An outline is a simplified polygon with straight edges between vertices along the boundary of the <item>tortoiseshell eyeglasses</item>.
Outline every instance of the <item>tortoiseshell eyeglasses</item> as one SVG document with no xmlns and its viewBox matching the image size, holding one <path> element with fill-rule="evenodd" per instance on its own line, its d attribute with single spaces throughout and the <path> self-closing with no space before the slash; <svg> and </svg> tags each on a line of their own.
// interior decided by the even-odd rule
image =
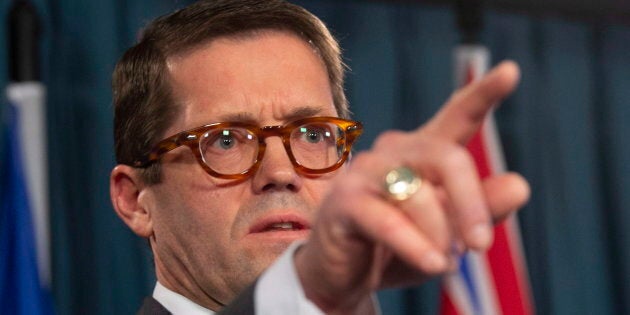
<svg viewBox="0 0 630 315">
<path fill-rule="evenodd" d="M 360 122 L 333 117 L 311 117 L 293 121 L 281 126 L 270 126 L 260 127 L 250 124 L 238 122 L 226 122 L 209 124 L 176 134 L 161 141 L 144 157 L 133 162 L 133 167 L 144 168 L 159 161 L 161 156 L 174 149 L 184 145 L 190 148 L 203 169 L 212 176 L 224 179 L 242 179 L 254 173 L 262 160 L 266 146 L 265 139 L 272 136 L 277 136 L 281 138 L 285 149 L 295 169 L 299 172 L 307 174 L 322 174 L 336 170 L 347 160 L 354 142 L 363 131 L 363 127 Z"/>
</svg>

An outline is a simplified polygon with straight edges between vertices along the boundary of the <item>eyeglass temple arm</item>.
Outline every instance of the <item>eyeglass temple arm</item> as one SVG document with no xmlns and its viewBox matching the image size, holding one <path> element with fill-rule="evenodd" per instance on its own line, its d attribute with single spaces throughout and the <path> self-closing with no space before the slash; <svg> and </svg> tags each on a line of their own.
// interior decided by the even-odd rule
<svg viewBox="0 0 630 315">
<path fill-rule="evenodd" d="M 146 154 L 141 158 L 134 161 L 132 166 L 139 168 L 145 168 L 149 166 L 158 160 L 161 156 L 170 151 L 182 145 L 187 141 L 193 140 L 197 138 L 197 135 L 191 134 L 179 134 L 172 137 L 163 140 L 156 145 L 151 151 Z"/>
</svg>

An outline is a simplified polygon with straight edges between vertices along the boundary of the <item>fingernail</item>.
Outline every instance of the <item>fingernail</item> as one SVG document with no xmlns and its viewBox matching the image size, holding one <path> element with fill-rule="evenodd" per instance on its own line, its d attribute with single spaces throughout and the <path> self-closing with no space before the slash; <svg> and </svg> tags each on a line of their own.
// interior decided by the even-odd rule
<svg viewBox="0 0 630 315">
<path fill-rule="evenodd" d="M 452 245 L 451 249 L 453 254 L 457 256 L 459 256 L 463 255 L 466 249 L 466 248 L 464 244 L 461 240 L 458 239 L 452 243 Z"/>
<path fill-rule="evenodd" d="M 434 251 L 429 251 L 431 252 L 426 253 L 424 259 L 425 266 L 432 271 L 439 271 L 443 269 L 447 266 L 448 262 L 445 256 L 439 253 Z"/>
<path fill-rule="evenodd" d="M 468 235 L 468 239 L 470 243 L 471 247 L 481 250 L 487 249 L 491 244 L 493 240 L 493 233 L 491 227 L 485 224 L 479 224 L 471 229 Z"/>
</svg>

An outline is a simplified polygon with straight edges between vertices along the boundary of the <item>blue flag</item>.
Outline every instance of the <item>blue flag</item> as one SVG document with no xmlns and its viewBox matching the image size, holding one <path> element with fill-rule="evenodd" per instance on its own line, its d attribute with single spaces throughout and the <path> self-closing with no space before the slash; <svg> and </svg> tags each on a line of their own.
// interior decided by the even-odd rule
<svg viewBox="0 0 630 315">
<path fill-rule="evenodd" d="M 0 314 L 53 314 L 49 292 L 42 287 L 38 274 L 37 259 L 33 226 L 29 199 L 21 154 L 20 141 L 18 111 L 14 106 L 10 105 L 4 115 L 7 119 L 7 129 L 3 134 L 2 158 L 0 162 L 0 271 Z"/>
</svg>

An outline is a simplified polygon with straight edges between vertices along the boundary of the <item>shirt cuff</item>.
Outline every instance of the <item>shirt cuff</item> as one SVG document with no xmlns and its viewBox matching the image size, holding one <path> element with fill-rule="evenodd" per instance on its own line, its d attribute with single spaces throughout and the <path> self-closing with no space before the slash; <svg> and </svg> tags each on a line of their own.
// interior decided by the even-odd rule
<svg viewBox="0 0 630 315">
<path fill-rule="evenodd" d="M 275 263 L 263 273 L 257 282 L 254 294 L 255 310 L 255 314 L 260 315 L 292 314 L 301 315 L 322 315 L 324 314 L 316 305 L 306 298 L 300 281 L 298 277 L 293 258 L 296 251 L 305 241 L 296 241 L 290 245 Z M 372 293 L 371 298 L 375 315 L 381 315 L 380 307 L 376 295 Z"/>
<path fill-rule="evenodd" d="M 297 241 L 290 245 L 289 247 L 271 267 L 266 270 L 259 279 L 254 292 L 255 310 L 257 315 L 276 314 L 317 315 L 322 315 L 324 314 L 316 305 L 306 298 L 296 271 L 293 257 L 295 252 L 303 243 L 303 241 Z"/>
</svg>

